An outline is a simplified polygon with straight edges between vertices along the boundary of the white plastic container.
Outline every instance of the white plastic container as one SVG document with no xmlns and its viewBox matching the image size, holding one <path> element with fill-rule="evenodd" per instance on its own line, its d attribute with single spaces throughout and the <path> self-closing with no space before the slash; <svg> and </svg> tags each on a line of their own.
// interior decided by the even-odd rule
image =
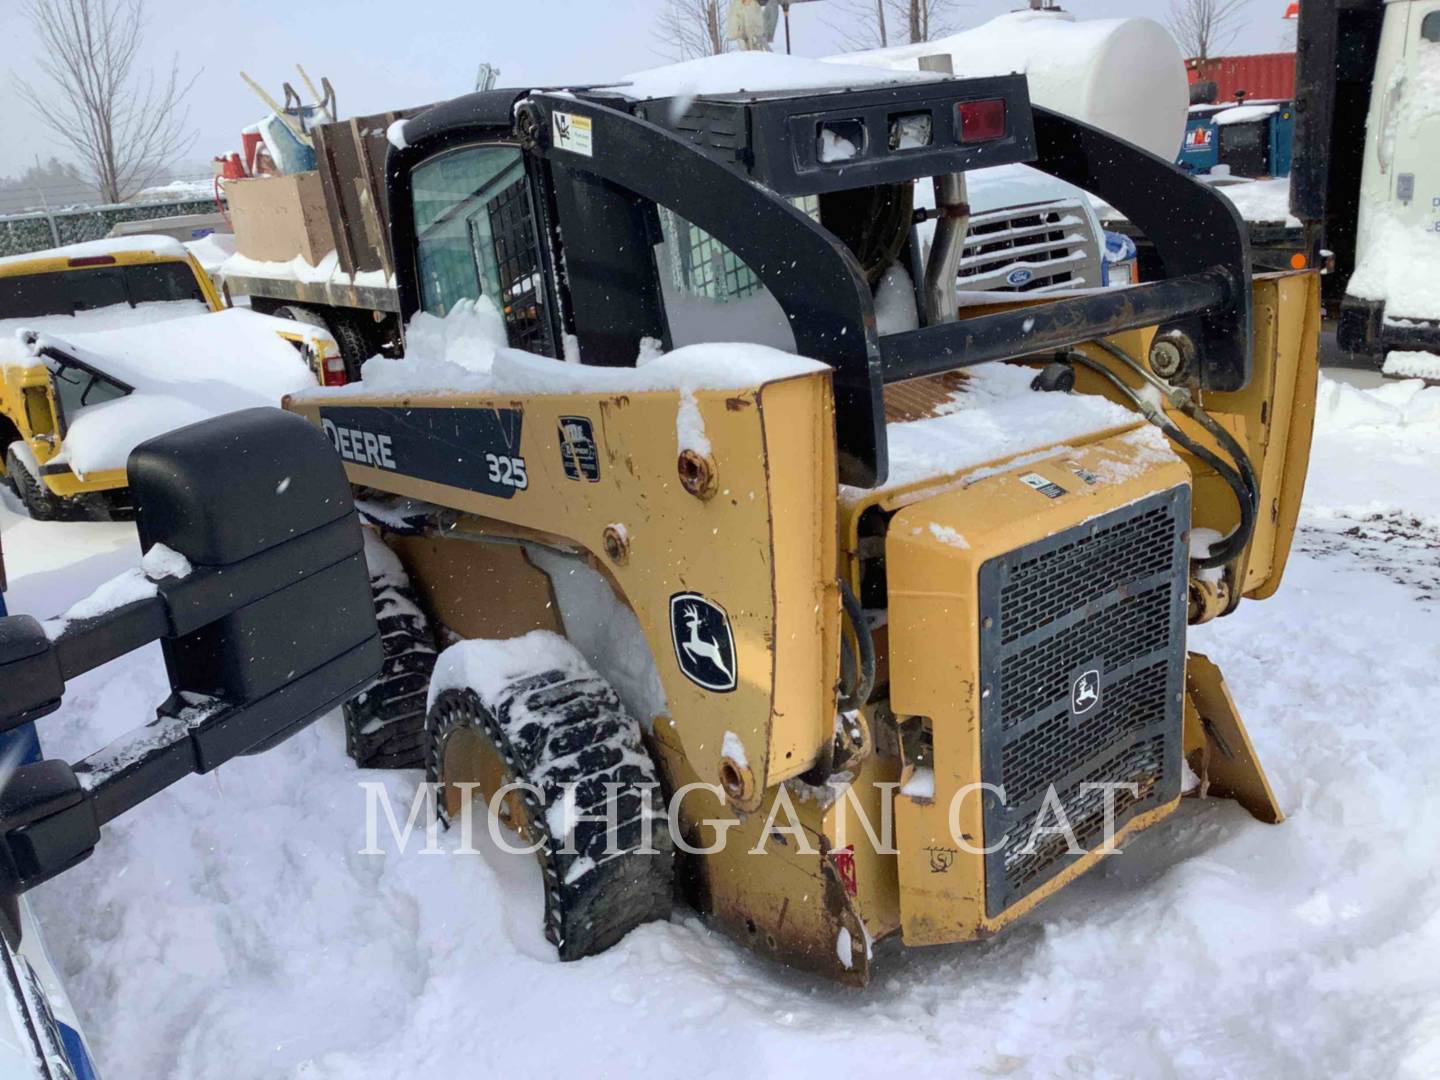
<svg viewBox="0 0 1440 1080">
<path fill-rule="evenodd" d="M 920 57 L 940 53 L 952 55 L 955 75 L 962 78 L 1017 73 L 1026 74 L 1033 102 L 1105 130 L 1171 161 L 1181 146 L 1190 101 L 1183 59 L 1173 37 L 1159 24 L 1145 17 L 1078 21 L 1069 13 L 1024 11 L 1001 16 L 974 29 L 926 43 L 829 57 L 832 62 L 900 70 L 918 70 Z"/>
</svg>

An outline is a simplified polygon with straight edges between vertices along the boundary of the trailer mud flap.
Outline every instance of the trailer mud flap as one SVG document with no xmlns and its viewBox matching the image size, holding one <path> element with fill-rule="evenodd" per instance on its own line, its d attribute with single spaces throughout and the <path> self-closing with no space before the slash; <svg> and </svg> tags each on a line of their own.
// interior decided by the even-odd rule
<svg viewBox="0 0 1440 1080">
<path fill-rule="evenodd" d="M 1233 799 L 1258 820 L 1272 824 L 1283 823 L 1284 817 L 1219 668 L 1203 654 L 1191 652 L 1188 657 L 1184 741 L 1186 759 L 1200 779 L 1199 795 Z"/>
</svg>

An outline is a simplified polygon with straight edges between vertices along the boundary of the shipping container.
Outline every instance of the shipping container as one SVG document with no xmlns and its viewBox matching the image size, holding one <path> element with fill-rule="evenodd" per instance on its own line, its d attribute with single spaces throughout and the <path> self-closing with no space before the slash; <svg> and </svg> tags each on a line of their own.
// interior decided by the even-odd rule
<svg viewBox="0 0 1440 1080">
<path fill-rule="evenodd" d="M 1289 52 L 1212 58 L 1202 63 L 1194 59 L 1185 61 L 1189 83 L 1214 82 L 1217 87 L 1216 102 L 1236 101 L 1241 92 L 1248 100 L 1291 100 L 1295 97 L 1296 75 L 1296 53 Z"/>
</svg>

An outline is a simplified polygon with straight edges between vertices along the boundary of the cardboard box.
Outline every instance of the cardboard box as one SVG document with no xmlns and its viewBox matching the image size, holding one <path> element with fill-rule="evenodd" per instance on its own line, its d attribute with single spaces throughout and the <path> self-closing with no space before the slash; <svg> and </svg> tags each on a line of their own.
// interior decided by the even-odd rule
<svg viewBox="0 0 1440 1080">
<path fill-rule="evenodd" d="M 287 262 L 299 255 L 312 265 L 317 265 L 337 248 L 318 172 L 311 171 L 284 176 L 261 177 L 228 181 L 224 187 L 235 234 L 238 253 L 252 259 L 269 262 Z"/>
</svg>

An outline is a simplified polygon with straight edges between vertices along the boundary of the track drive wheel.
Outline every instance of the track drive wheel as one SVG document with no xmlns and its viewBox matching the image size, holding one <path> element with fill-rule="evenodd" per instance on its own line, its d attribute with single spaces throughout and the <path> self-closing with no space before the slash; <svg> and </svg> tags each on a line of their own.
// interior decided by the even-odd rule
<svg viewBox="0 0 1440 1080">
<path fill-rule="evenodd" d="M 564 962 L 604 952 L 640 924 L 668 918 L 673 901 L 674 853 L 654 763 L 642 744 L 639 726 L 624 709 L 612 688 L 576 655 L 578 663 L 515 677 L 483 699 L 474 689 L 448 689 L 439 694 L 427 720 L 429 750 L 428 779 L 441 784 L 442 815 L 457 818 L 467 796 L 477 799 L 475 829 L 501 787 L 517 784 L 496 807 L 497 817 L 520 837 L 515 847 L 534 847 L 544 878 L 546 904 L 544 931 Z M 613 840 L 606 819 L 606 799 L 616 790 Z M 474 649 L 483 663 L 485 647 L 510 643 L 466 642 L 453 648 Z M 594 817 L 602 820 L 567 820 L 566 789 L 574 786 L 574 819 Z"/>
<path fill-rule="evenodd" d="M 380 676 L 363 691 L 343 706 L 347 751 L 359 767 L 383 769 L 423 768 L 425 764 L 425 713 L 430 677 L 436 660 L 435 635 L 398 558 L 371 529 L 364 529 L 365 551 L 384 654 Z"/>
</svg>

